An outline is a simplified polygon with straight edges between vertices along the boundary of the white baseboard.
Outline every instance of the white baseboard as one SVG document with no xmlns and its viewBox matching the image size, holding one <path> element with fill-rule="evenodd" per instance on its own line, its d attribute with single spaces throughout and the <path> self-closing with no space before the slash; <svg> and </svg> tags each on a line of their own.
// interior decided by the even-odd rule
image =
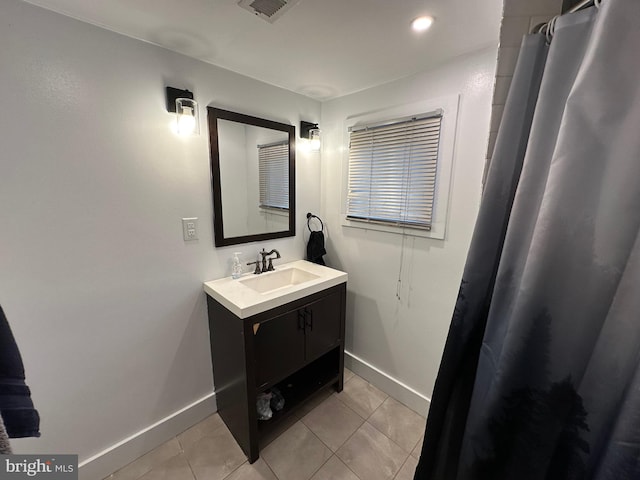
<svg viewBox="0 0 640 480">
<path fill-rule="evenodd" d="M 79 480 L 97 480 L 102 479 L 182 432 L 191 426 L 217 411 L 215 400 L 215 393 L 211 393 L 178 411 L 139 431 L 93 456 L 79 463 Z M 425 417 L 429 409 L 430 399 L 402 382 L 389 375 L 350 352 L 345 351 L 345 366 L 389 395 Z"/>
<path fill-rule="evenodd" d="M 153 424 L 139 431 L 93 456 L 79 463 L 79 480 L 97 480 L 102 479 L 182 432 L 191 426 L 217 411 L 215 399 L 215 393 L 212 393 L 173 413 Z"/>
<path fill-rule="evenodd" d="M 384 372 L 348 351 L 345 351 L 345 367 L 349 369 L 392 397 L 418 413 L 426 417 L 429 409 L 430 399 L 397 379 Z"/>
</svg>

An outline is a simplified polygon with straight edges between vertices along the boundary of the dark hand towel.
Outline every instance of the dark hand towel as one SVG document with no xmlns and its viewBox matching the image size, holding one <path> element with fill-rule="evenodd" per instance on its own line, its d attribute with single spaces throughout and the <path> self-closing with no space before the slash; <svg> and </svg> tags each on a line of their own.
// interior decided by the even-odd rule
<svg viewBox="0 0 640 480">
<path fill-rule="evenodd" d="M 2 308 L 0 306 L 0 412 L 9 438 L 32 437 L 39 437 L 39 414 L 34 408 L 30 394 L 30 389 L 25 383 L 25 374 L 22 360 L 14 338 Z"/>
<path fill-rule="evenodd" d="M 324 236 L 322 231 L 311 231 L 309 239 L 307 246 L 307 260 L 320 265 L 326 265 L 322 257 L 322 256 L 326 254 L 326 251 L 324 247 Z"/>
</svg>

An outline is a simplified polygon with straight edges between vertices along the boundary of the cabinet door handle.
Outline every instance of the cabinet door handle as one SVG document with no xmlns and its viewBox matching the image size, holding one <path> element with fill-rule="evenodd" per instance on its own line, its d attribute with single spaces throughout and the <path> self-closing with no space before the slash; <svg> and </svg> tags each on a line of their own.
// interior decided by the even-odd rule
<svg viewBox="0 0 640 480">
<path fill-rule="evenodd" d="M 310 308 L 305 307 L 305 323 L 306 327 L 309 327 L 310 331 L 313 331 L 313 310 L 309 309 Z"/>
<path fill-rule="evenodd" d="M 306 312 L 304 311 L 299 310 L 298 313 L 298 329 L 300 330 L 304 330 L 305 328 Z"/>
</svg>

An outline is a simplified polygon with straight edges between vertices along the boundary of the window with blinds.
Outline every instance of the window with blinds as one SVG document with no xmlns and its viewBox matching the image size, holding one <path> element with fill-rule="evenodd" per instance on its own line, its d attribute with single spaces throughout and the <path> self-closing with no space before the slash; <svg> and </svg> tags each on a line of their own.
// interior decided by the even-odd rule
<svg viewBox="0 0 640 480">
<path fill-rule="evenodd" d="M 437 112 L 379 124 L 351 127 L 350 132 L 348 192 L 347 199 L 347 218 L 352 220 L 431 230 L 434 210 L 442 112 Z"/>
<path fill-rule="evenodd" d="M 268 209 L 289 210 L 289 143 L 287 141 L 258 146 L 259 172 L 259 196 L 260 208 Z"/>
</svg>

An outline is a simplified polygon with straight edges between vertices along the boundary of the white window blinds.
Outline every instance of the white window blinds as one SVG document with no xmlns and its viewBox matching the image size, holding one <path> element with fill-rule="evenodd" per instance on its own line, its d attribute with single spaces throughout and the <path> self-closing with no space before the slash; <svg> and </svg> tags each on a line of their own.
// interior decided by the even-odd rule
<svg viewBox="0 0 640 480">
<path fill-rule="evenodd" d="M 347 206 L 347 219 L 431 230 L 434 207 L 442 113 L 438 111 L 420 116 L 374 125 L 352 127 L 350 131 L 349 172 Z"/>
<path fill-rule="evenodd" d="M 261 208 L 273 209 L 288 210 L 289 206 L 289 142 L 278 142 L 273 144 L 263 145 L 258 145 L 259 169 L 259 200 Z"/>
</svg>

